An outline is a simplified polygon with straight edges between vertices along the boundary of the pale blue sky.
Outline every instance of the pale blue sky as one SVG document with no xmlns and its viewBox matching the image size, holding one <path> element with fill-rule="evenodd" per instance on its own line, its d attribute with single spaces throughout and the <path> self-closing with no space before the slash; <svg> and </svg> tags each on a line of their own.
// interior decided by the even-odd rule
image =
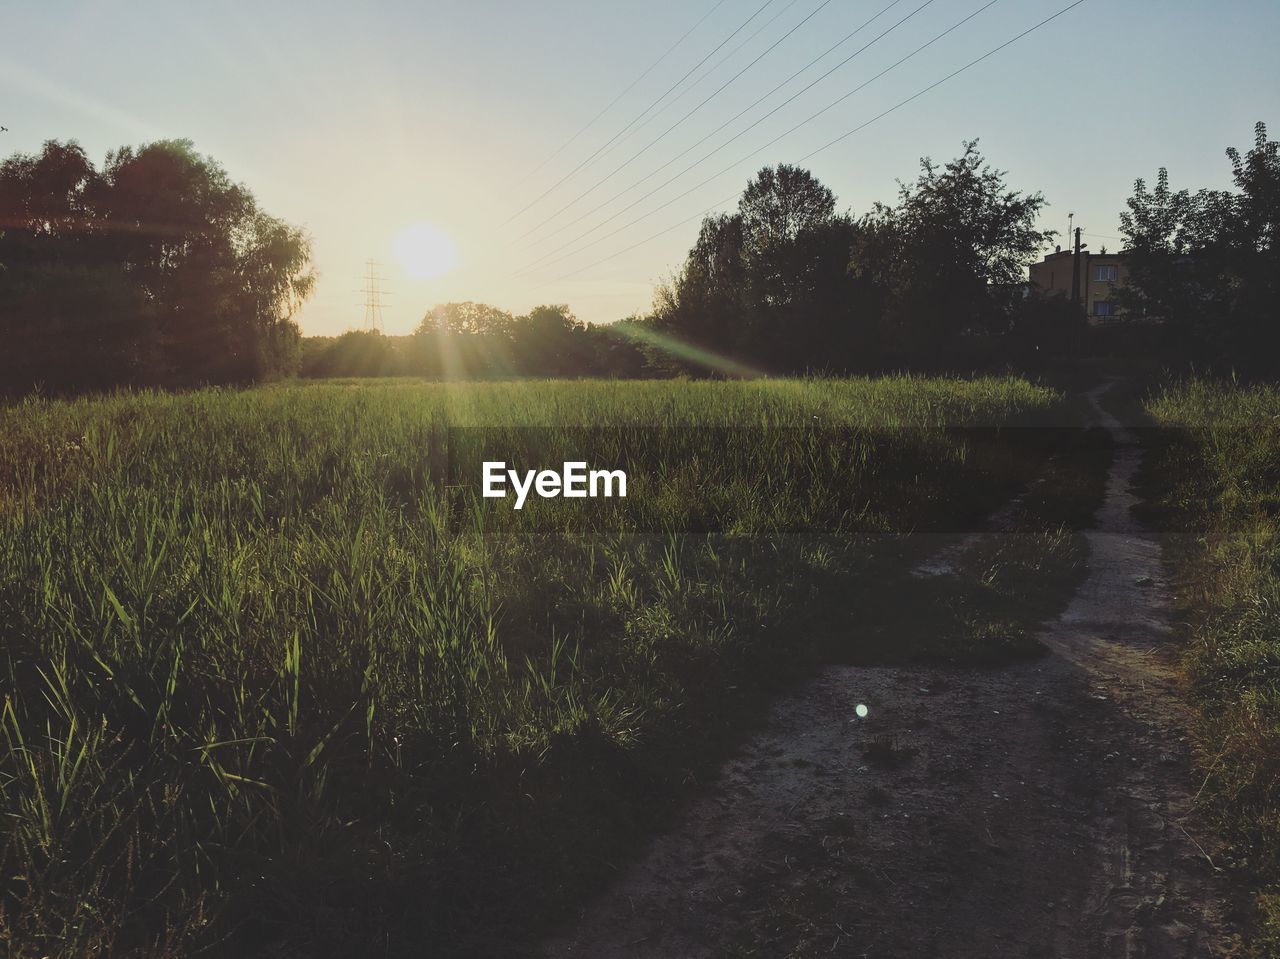
<svg viewBox="0 0 1280 959">
<path fill-rule="evenodd" d="M 334 333 L 362 323 L 358 278 L 366 258 L 380 259 L 392 294 L 385 316 L 388 332 L 407 332 L 433 302 L 476 298 L 520 312 L 540 302 L 568 302 L 582 318 L 603 323 L 649 307 L 653 286 L 677 268 L 697 232 L 694 221 L 599 265 L 591 265 L 732 195 L 764 164 L 795 161 L 1062 8 L 1071 0 L 1000 0 L 954 32 L 760 154 L 752 152 L 981 7 L 987 0 L 933 0 L 865 52 L 702 164 L 566 251 L 584 251 L 523 275 L 521 268 L 600 222 L 724 142 L 779 102 L 926 2 L 903 0 L 796 80 L 635 190 L 539 243 L 539 238 L 591 211 L 689 147 L 885 7 L 891 0 L 791 0 L 774 0 L 669 98 L 667 110 L 608 150 L 513 222 L 507 220 L 616 133 L 763 5 L 764 0 L 469 2 L 227 2 L 8 1 L 1 5 L 0 154 L 37 150 L 46 138 L 77 139 L 99 163 L 107 149 L 151 139 L 187 136 L 251 188 L 268 211 L 306 228 L 312 234 L 321 283 L 299 319 L 307 333 Z M 1167 164 L 1175 186 L 1225 186 L 1230 177 L 1224 147 L 1249 145 L 1259 118 L 1280 136 L 1280 88 L 1273 59 L 1280 13 L 1276 0 L 1088 0 L 1051 24 L 805 163 L 855 214 L 895 195 L 895 178 L 913 178 L 920 156 L 948 159 L 972 136 L 1018 188 L 1043 191 L 1050 203 L 1045 225 L 1064 231 L 1073 210 L 1093 249 L 1109 242 L 1134 179 Z M 414 280 L 396 260 L 392 248 L 398 231 L 420 220 L 437 224 L 457 241 L 458 265 L 438 279 Z M 811 13 L 813 17 L 656 145 L 537 233 L 517 239 L 624 162 Z M 713 11 L 668 58 L 550 163 L 538 166 L 707 12 Z M 612 238 L 605 235 L 723 170 L 723 174 Z"/>
</svg>

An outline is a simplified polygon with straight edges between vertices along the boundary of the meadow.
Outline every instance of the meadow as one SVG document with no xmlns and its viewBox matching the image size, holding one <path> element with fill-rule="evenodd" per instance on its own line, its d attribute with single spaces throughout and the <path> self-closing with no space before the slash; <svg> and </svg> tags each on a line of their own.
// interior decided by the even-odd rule
<svg viewBox="0 0 1280 959">
<path fill-rule="evenodd" d="M 1017 379 L 898 379 L 723 382 L 531 382 L 448 385 L 392 380 L 25 401 L 0 409 L 0 831 L 0 938 L 11 956 L 222 953 L 399 955 L 433 942 L 441 954 L 491 955 L 506 922 L 525 930 L 588 889 L 686 792 L 771 694 L 824 658 L 969 660 L 1018 642 L 1011 632 L 894 631 L 883 625 L 911 562 L 944 537 L 978 522 L 1038 469 L 1042 430 L 1005 430 L 1056 416 L 1062 397 Z M 535 502 L 521 511 L 479 497 L 478 449 L 538 467 L 580 457 L 630 469 L 627 499 Z"/>
<path fill-rule="evenodd" d="M 1280 947 L 1280 643 L 1280 472 L 1280 388 L 1256 386 L 1195 380 L 1154 393 L 1145 408 L 1157 427 L 1157 453 L 1148 478 L 1157 487 L 1172 543 L 1183 615 L 1192 626 L 1186 664 L 1200 715 L 1198 738 L 1205 779 L 1202 794 L 1232 844 L 1233 863 L 1254 880 L 1263 941 L 1255 942 L 1256 955 L 1273 955 Z"/>
</svg>

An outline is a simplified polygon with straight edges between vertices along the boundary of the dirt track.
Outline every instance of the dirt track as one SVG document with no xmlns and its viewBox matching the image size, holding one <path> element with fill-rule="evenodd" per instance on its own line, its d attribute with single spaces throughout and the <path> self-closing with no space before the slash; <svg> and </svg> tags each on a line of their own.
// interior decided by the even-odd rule
<svg viewBox="0 0 1280 959">
<path fill-rule="evenodd" d="M 1131 517 L 1129 487 L 1142 455 L 1131 436 L 1098 406 L 1099 389 L 1089 398 L 1118 445 L 1104 501 L 1091 532 L 1088 576 L 1060 618 L 1040 635 L 1050 653 L 1036 660 L 988 671 L 832 667 L 773 709 L 767 725 L 722 769 L 719 781 L 647 855 L 590 905 L 575 928 L 545 946 L 548 957 L 662 957 L 827 955 L 855 957 L 1196 957 L 1233 955 L 1239 948 L 1225 877 L 1210 862 L 1215 846 L 1189 818 L 1196 788 L 1186 737 L 1184 698 L 1177 688 L 1159 546 Z M 859 703 L 869 707 L 865 720 L 854 715 Z"/>
</svg>

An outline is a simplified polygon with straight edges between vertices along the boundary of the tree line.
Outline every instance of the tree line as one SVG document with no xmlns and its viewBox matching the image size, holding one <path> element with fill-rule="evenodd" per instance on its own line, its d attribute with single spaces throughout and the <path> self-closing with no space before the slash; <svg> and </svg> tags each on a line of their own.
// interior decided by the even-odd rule
<svg viewBox="0 0 1280 959">
<path fill-rule="evenodd" d="M 307 342 L 303 375 L 332 376 L 407 374 L 452 378 L 507 376 L 641 376 L 870 371 L 890 367 L 932 368 L 989 361 L 993 355 L 1035 349 L 1042 308 L 1026 302 L 1025 266 L 1053 234 L 1035 229 L 1044 197 L 1013 192 L 970 142 L 958 159 L 940 167 L 925 159 L 917 182 L 902 185 L 895 205 L 878 204 L 864 218 L 837 211 L 835 194 L 806 170 L 784 164 L 761 170 L 747 185 L 735 212 L 707 217 L 681 270 L 657 290 L 651 313 L 604 326 L 582 325 L 565 306 L 541 306 L 521 317 L 483 303 L 449 303 L 431 310 L 410 337 L 386 337 L 364 330 Z"/>
<path fill-rule="evenodd" d="M 807 171 L 785 165 L 763 170 L 747 185 L 735 213 L 707 217 L 681 271 L 660 290 L 651 321 L 655 327 L 769 372 L 865 372 L 888 368 L 964 370 L 993 365 L 1033 366 L 1074 349 L 1071 331 L 1084 322 L 1081 306 L 1026 284 L 1024 271 L 1055 234 L 1035 228 L 1046 199 L 1008 189 L 1005 174 L 985 161 L 975 142 L 966 143 L 960 156 L 942 166 L 924 158 L 916 181 L 899 185 L 898 198 L 857 218 L 836 211 L 835 197 Z M 1154 190 L 1139 178 L 1120 220 L 1130 277 L 1119 298 L 1129 322 L 1109 330 L 1091 330 L 1085 350 L 1273 377 L 1280 369 L 1280 144 L 1268 139 L 1266 124 L 1257 123 L 1251 150 L 1227 149 L 1235 189 L 1171 190 L 1167 170 L 1160 169 Z"/>
<path fill-rule="evenodd" d="M 371 330 L 353 330 L 336 337 L 309 337 L 304 340 L 301 374 L 308 377 L 334 377 L 411 375 L 442 379 L 609 376 L 631 378 L 653 375 L 656 370 L 638 332 L 646 325 L 636 317 L 606 325 L 584 324 L 563 304 L 541 305 L 520 317 L 494 306 L 469 301 L 441 304 L 429 311 L 410 336 L 388 336 Z"/>
<path fill-rule="evenodd" d="M 652 320 L 655 327 L 707 350 L 722 352 L 754 369 L 776 372 L 862 372 L 888 367 L 937 368 L 999 352 L 1013 354 L 1023 347 L 1038 313 L 1026 303 L 1025 267 L 1054 234 L 1035 228 L 1045 198 L 1008 189 L 1004 172 L 991 168 L 974 142 L 965 143 L 962 155 L 941 167 L 925 158 L 915 183 L 901 183 L 895 204 L 878 203 L 862 217 L 837 212 L 834 194 L 807 171 L 787 164 L 761 170 L 745 189 L 735 212 L 706 218 L 683 268 L 658 293 Z"/>
<path fill-rule="evenodd" d="M 1055 234 L 1036 227 L 1046 198 L 1014 190 L 971 141 L 945 165 L 924 158 L 914 181 L 900 183 L 897 197 L 859 216 L 838 209 L 835 195 L 807 170 L 785 164 L 762 169 L 747 183 L 735 211 L 706 217 L 682 266 L 657 289 L 650 312 L 608 325 L 585 325 L 564 305 L 542 305 L 521 316 L 486 304 L 465 301 L 434 307 L 409 337 L 352 331 L 335 338 L 302 338 L 293 318 L 315 282 L 305 234 L 262 211 L 251 193 L 182 139 L 114 150 L 97 170 L 77 144 L 49 141 L 39 155 L 15 155 L 0 165 L 0 342 L 0 389 L 92 390 L 120 386 L 255 382 L 277 376 L 417 375 L 438 378 L 715 375 L 873 372 L 884 369 L 967 370 L 998 365 L 1026 367 L 1069 350 L 1079 307 L 1028 287 L 1025 270 Z M 1273 372 L 1280 339 L 1277 307 L 1280 278 L 1280 155 L 1260 123 L 1248 153 L 1229 150 L 1234 190 L 1173 190 L 1162 168 L 1153 189 L 1139 179 L 1121 219 L 1131 277 L 1121 301 L 1131 319 L 1145 319 L 1143 340 L 1117 340 L 1125 351 Z"/>
</svg>

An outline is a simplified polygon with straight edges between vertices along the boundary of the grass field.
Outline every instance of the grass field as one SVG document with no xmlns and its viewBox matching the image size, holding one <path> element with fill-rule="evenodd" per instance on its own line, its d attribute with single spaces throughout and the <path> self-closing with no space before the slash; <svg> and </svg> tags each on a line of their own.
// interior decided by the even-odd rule
<svg viewBox="0 0 1280 959">
<path fill-rule="evenodd" d="M 1146 406 L 1157 425 L 1170 429 L 1151 477 L 1162 486 L 1162 499 L 1176 532 L 1189 534 L 1174 537 L 1181 601 L 1194 630 L 1187 663 L 1201 715 L 1199 741 L 1206 778 L 1203 796 L 1211 802 L 1227 835 L 1234 841 L 1235 861 L 1257 880 L 1259 912 L 1266 941 L 1255 944 L 1258 956 L 1280 952 L 1280 641 L 1280 397 L 1280 389 L 1194 381 L 1157 394 Z"/>
<path fill-rule="evenodd" d="M 15 956 L 191 952 L 348 955 L 410 952 L 434 941 L 442 954 L 489 955 L 504 922 L 526 929 L 591 886 L 656 822 L 770 693 L 821 658 L 985 657 L 1018 641 L 1008 630 L 974 631 L 951 647 L 947 631 L 886 636 L 883 614 L 923 538 L 902 533 L 964 529 L 1029 478 L 1038 430 L 1022 430 L 1016 443 L 988 428 L 1032 421 L 1056 409 L 1061 397 L 1016 379 L 888 380 L 685 383 L 537 382 L 448 386 L 392 381 L 27 402 L 0 409 L 0 671 L 1 940 Z M 630 469 L 627 499 L 543 502 L 516 513 L 505 501 L 480 501 L 476 449 L 501 450 L 533 467 L 583 457 Z"/>
</svg>

